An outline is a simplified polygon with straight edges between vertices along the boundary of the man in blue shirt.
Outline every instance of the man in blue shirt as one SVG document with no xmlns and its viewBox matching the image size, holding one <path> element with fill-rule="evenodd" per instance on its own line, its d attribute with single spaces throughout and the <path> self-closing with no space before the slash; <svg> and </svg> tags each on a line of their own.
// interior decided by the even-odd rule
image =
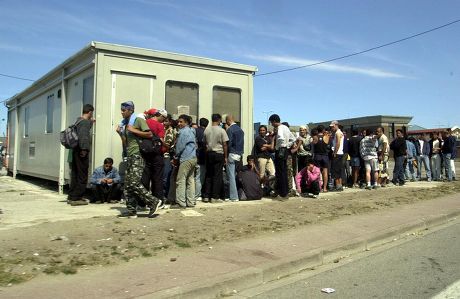
<svg viewBox="0 0 460 299">
<path fill-rule="evenodd" d="M 178 117 L 178 125 L 179 129 L 175 150 L 175 161 L 179 163 L 176 182 L 176 205 L 173 205 L 169 208 L 179 208 L 194 207 L 196 203 L 195 194 L 195 180 L 194 173 L 197 162 L 196 149 L 196 134 L 194 129 L 190 128 L 190 125 L 192 121 L 191 117 L 183 114 Z"/>
<path fill-rule="evenodd" d="M 113 158 L 106 158 L 103 165 L 95 169 L 90 180 L 94 194 L 95 199 L 95 203 L 98 204 L 105 202 L 109 203 L 116 203 L 120 198 L 120 177 L 117 169 L 113 165 Z"/>
<path fill-rule="evenodd" d="M 236 184 L 236 174 L 242 167 L 242 163 L 241 159 L 244 151 L 244 133 L 240 127 L 236 124 L 232 115 L 226 115 L 226 123 L 228 127 L 227 131 L 228 139 L 228 157 L 226 171 L 227 175 L 227 179 L 229 183 L 229 197 L 230 201 L 235 202 L 239 200 L 237 187 Z"/>
</svg>

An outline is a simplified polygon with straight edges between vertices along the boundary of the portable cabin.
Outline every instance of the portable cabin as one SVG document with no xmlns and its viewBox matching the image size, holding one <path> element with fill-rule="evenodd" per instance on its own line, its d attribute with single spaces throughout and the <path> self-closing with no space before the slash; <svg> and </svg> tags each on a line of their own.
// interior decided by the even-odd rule
<svg viewBox="0 0 460 299">
<path fill-rule="evenodd" d="M 195 121 L 202 117 L 210 118 L 212 113 L 232 114 L 245 132 L 245 154 L 250 153 L 253 140 L 253 76 L 258 69 L 252 66 L 204 58 L 140 48 L 96 42 L 90 44 L 36 81 L 32 85 L 8 100 L 8 169 L 13 175 L 22 174 L 57 181 L 61 192 L 63 186 L 69 181 L 70 171 L 67 161 L 68 151 L 59 143 L 59 132 L 74 122 L 81 114 L 83 105 L 89 103 L 95 107 L 92 147 L 90 158 L 90 171 L 102 164 L 105 157 L 113 157 L 115 167 L 122 163 L 122 149 L 121 140 L 115 129 L 121 120 L 120 103 L 131 99 L 135 104 L 135 113 L 141 113 L 150 108 L 163 108 L 173 115 L 184 113 L 191 115 Z"/>
</svg>

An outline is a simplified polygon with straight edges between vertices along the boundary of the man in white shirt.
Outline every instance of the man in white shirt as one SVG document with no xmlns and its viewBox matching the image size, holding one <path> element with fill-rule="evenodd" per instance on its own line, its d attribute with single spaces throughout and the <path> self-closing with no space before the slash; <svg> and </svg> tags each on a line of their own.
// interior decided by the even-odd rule
<svg viewBox="0 0 460 299">
<path fill-rule="evenodd" d="M 278 192 L 282 199 L 288 199 L 289 188 L 288 187 L 287 162 L 288 153 L 290 146 L 296 140 L 293 140 L 292 135 L 288 127 L 282 124 L 279 115 L 274 114 L 270 116 L 269 121 L 276 131 L 275 140 L 275 172 Z"/>
<path fill-rule="evenodd" d="M 335 181 L 335 191 L 343 191 L 342 180 L 342 173 L 344 166 L 342 158 L 344 153 L 343 150 L 344 140 L 344 136 L 341 130 L 340 130 L 338 121 L 331 121 L 330 127 L 333 133 L 333 144 L 332 146 L 333 154 L 331 166 L 331 173 L 332 177 Z"/>
</svg>

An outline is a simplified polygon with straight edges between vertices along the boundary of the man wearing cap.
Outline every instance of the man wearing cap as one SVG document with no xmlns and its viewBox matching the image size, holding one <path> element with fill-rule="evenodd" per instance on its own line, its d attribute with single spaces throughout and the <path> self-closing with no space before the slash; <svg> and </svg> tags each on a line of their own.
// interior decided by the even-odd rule
<svg viewBox="0 0 460 299">
<path fill-rule="evenodd" d="M 126 128 L 121 134 L 123 142 L 126 146 L 127 158 L 127 167 L 125 177 L 125 189 L 124 189 L 127 207 L 128 211 L 119 216 L 123 218 L 137 218 L 137 200 L 139 199 L 145 202 L 146 205 L 150 207 L 149 217 L 153 217 L 158 207 L 161 203 L 161 200 L 151 194 L 144 186 L 141 182 L 142 175 L 144 168 L 144 161 L 140 153 L 139 143 L 142 138 L 152 138 L 152 134 L 145 120 L 137 116 L 133 125 L 127 124 Z M 134 104 L 131 102 L 125 102 L 121 104 L 121 116 L 128 121 L 134 112 Z"/>
<path fill-rule="evenodd" d="M 338 121 L 331 121 L 330 127 L 334 135 L 333 136 L 332 148 L 333 152 L 331 167 L 331 173 L 332 177 L 335 181 L 335 191 L 343 191 L 342 180 L 342 171 L 344 166 L 343 163 L 342 158 L 344 154 L 344 136 L 341 130 L 340 130 Z"/>
<path fill-rule="evenodd" d="M 144 156 L 145 161 L 145 165 L 142 177 L 142 182 L 145 187 L 151 191 L 152 195 L 162 200 L 164 199 L 163 185 L 163 181 L 164 163 L 163 154 L 152 153 L 148 156 Z M 165 131 L 163 123 L 167 116 L 166 110 L 162 109 L 156 109 L 152 108 L 144 112 L 146 118 L 146 122 L 152 134 L 157 136 L 164 144 Z"/>
</svg>

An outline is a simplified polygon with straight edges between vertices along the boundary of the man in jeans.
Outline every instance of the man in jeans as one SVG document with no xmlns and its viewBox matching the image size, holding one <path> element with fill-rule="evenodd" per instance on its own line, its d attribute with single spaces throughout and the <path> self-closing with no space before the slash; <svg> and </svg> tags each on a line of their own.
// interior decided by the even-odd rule
<svg viewBox="0 0 460 299">
<path fill-rule="evenodd" d="M 172 205 L 171 208 L 179 208 L 194 207 L 196 203 L 195 198 L 195 177 L 194 175 L 197 162 L 196 151 L 196 138 L 195 129 L 189 128 L 192 121 L 191 117 L 183 114 L 179 116 L 178 121 L 179 132 L 175 150 L 175 157 L 174 161 L 179 162 L 176 183 L 176 205 Z"/>
<path fill-rule="evenodd" d="M 449 182 L 453 180 L 453 169 L 451 161 L 453 162 L 452 157 L 455 153 L 456 148 L 455 150 L 456 142 L 455 137 L 451 136 L 451 130 L 447 128 L 447 131 L 443 133 L 443 140 L 444 142 L 442 146 L 442 152 L 446 169 L 447 179 Z"/>
<path fill-rule="evenodd" d="M 417 175 L 419 180 L 423 179 L 422 178 L 422 164 L 424 165 L 427 178 L 428 181 L 430 182 L 432 178 L 431 177 L 430 159 L 429 158 L 431 154 L 431 149 L 429 143 L 425 138 L 425 137 L 422 133 L 419 137 L 418 141 L 415 146 L 418 146 L 417 165 Z"/>
<path fill-rule="evenodd" d="M 205 186 L 206 190 L 206 195 L 215 202 L 220 202 L 221 191 L 223 184 L 223 167 L 227 162 L 228 150 L 227 145 L 228 137 L 226 131 L 221 126 L 222 118 L 220 114 L 213 114 L 211 119 L 212 125 L 206 128 L 204 132 L 205 140 L 207 149 L 206 156 L 206 182 Z M 210 200 L 203 198 L 204 203 Z"/>
<path fill-rule="evenodd" d="M 206 169 L 205 165 L 206 157 L 206 145 L 205 141 L 204 132 L 209 123 L 209 120 L 205 118 L 200 118 L 199 123 L 199 127 L 195 129 L 196 134 L 197 150 L 196 149 L 197 157 L 197 164 L 195 168 L 195 200 L 202 200 L 202 197 L 206 197 L 202 193 L 205 182 Z"/>
<path fill-rule="evenodd" d="M 88 177 L 90 142 L 91 137 L 90 132 L 92 125 L 92 120 L 94 109 L 93 105 L 85 104 L 82 112 L 82 116 L 78 118 L 77 123 L 78 146 L 72 150 L 72 155 L 71 178 L 68 200 L 68 202 L 71 206 L 88 205 L 87 201 L 82 198 L 85 193 L 88 179 Z"/>
<path fill-rule="evenodd" d="M 431 162 L 432 178 L 435 182 L 436 181 L 440 180 L 441 176 L 441 151 L 442 139 L 439 133 L 437 132 L 432 134 L 431 139 L 429 142 L 430 143 L 431 153 L 431 158 L 430 156 Z"/>
<path fill-rule="evenodd" d="M 229 139 L 228 144 L 228 161 L 226 171 L 227 175 L 227 179 L 229 183 L 229 197 L 230 201 L 235 202 L 239 200 L 237 187 L 236 184 L 236 173 L 241 169 L 242 165 L 241 159 L 243 154 L 244 148 L 244 133 L 240 127 L 236 124 L 232 115 L 227 115 L 225 120 L 228 127 L 227 131 L 228 139 Z"/>
<path fill-rule="evenodd" d="M 405 184 L 404 175 L 404 162 L 406 154 L 407 147 L 406 146 L 406 142 L 404 138 L 403 133 L 401 129 L 397 129 L 396 132 L 397 138 L 393 140 L 390 145 L 390 149 L 393 150 L 394 154 L 395 163 L 393 173 L 393 177 L 392 181 L 395 185 L 399 184 L 401 186 Z"/>
</svg>

